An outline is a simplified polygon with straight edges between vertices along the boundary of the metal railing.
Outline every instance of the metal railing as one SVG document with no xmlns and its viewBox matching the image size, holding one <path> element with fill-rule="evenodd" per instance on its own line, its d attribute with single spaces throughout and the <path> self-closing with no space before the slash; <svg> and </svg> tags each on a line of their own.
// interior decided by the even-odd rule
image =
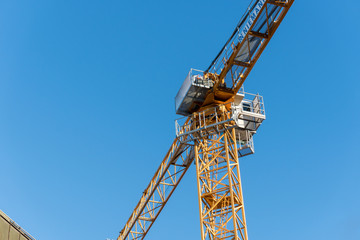
<svg viewBox="0 0 360 240">
<path fill-rule="evenodd" d="M 265 116 L 265 107 L 264 103 L 263 96 L 259 95 L 260 94 L 244 93 L 244 98 L 242 101 L 242 105 L 244 105 L 244 103 L 250 104 L 248 111 L 249 112 L 260 114 Z M 244 111 L 246 111 L 245 109 Z M 244 106 L 243 107 L 244 109 Z"/>
<path fill-rule="evenodd" d="M 195 113 L 189 117 L 184 117 L 180 118 L 175 121 L 176 135 L 182 142 L 189 141 L 209 135 L 214 133 L 223 131 L 230 128 L 237 127 L 249 130 L 256 130 L 265 118 L 265 109 L 263 97 L 258 94 L 244 93 L 244 97 L 238 106 L 234 103 L 225 104 L 210 108 L 200 112 Z M 238 121 L 244 121 L 240 124 Z"/>
<path fill-rule="evenodd" d="M 236 134 L 236 136 L 238 144 L 238 153 L 240 157 L 246 156 L 254 153 L 254 146 L 253 135 L 254 133 L 250 131 L 237 131 Z"/>
<path fill-rule="evenodd" d="M 213 80 L 207 78 L 206 80 L 204 77 L 204 72 L 200 70 L 194 69 L 190 69 L 190 70 L 182 85 L 175 98 L 175 109 L 177 113 L 179 113 L 178 111 L 181 107 L 183 104 L 184 99 L 189 98 L 195 98 L 198 94 L 198 92 L 191 92 L 191 96 L 189 96 L 189 91 L 193 85 L 202 88 L 208 89 L 212 88 L 214 84 Z"/>
<path fill-rule="evenodd" d="M 27 239 L 30 240 L 35 240 L 35 238 L 33 237 L 27 232 L 22 228 L 15 222 L 8 217 L 5 213 L 0 210 L 0 217 L 3 219 L 15 229 L 23 236 Z"/>
<path fill-rule="evenodd" d="M 266 0 L 252 0 L 247 9 L 247 10 L 240 21 L 234 32 L 218 55 L 214 60 L 209 67 L 206 72 L 210 72 L 220 74 L 226 63 L 232 54 L 235 48 L 239 43 L 243 41 L 249 30 L 254 20 L 258 13 L 258 8 L 262 8 Z"/>
</svg>

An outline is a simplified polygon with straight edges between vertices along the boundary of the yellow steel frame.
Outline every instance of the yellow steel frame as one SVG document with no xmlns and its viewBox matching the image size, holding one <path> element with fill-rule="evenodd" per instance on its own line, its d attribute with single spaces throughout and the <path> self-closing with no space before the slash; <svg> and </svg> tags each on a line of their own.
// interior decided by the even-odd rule
<svg viewBox="0 0 360 240">
<path fill-rule="evenodd" d="M 122 240 L 129 239 L 127 240 L 143 239 L 151 227 L 169 199 L 193 161 L 194 157 L 193 145 L 182 143 L 177 139 L 175 139 L 168 152 L 159 167 L 147 188 L 145 190 L 141 198 L 127 222 L 124 228 L 120 232 L 118 240 Z"/>
<path fill-rule="evenodd" d="M 225 64 L 222 69 L 213 69 L 208 73 L 210 78 L 214 79 L 214 87 L 207 95 L 203 104 L 201 110 L 207 107 L 208 105 L 219 104 L 226 102 L 231 102 L 233 98 L 239 90 L 250 73 L 254 66 L 276 31 L 290 8 L 294 2 L 294 0 L 266 0 L 265 3 L 261 9 L 243 40 L 235 45 L 231 44 L 232 52 L 227 54 L 221 59 L 217 59 Z M 249 55 L 249 62 L 241 62 L 235 60 L 241 48 L 246 44 L 248 45 L 250 36 L 258 37 L 262 39 L 261 43 L 254 53 Z M 233 85 L 231 89 L 224 89 L 222 86 L 225 78 L 234 65 L 242 67 L 242 70 L 235 75 L 232 72 Z M 267 32 L 264 34 L 253 31 L 253 27 L 257 24 L 260 16 L 265 10 L 266 16 Z M 282 8 L 273 23 L 272 27 L 269 27 L 268 9 L 270 5 L 275 5 Z"/>
<path fill-rule="evenodd" d="M 195 158 L 196 163 L 199 207 L 201 228 L 201 239 L 221 240 L 219 239 L 248 240 L 242 189 L 241 184 L 238 151 L 238 144 L 236 136 L 238 128 L 234 128 L 235 122 L 227 122 L 220 131 L 211 132 L 206 129 L 209 134 L 201 135 L 202 131 L 194 134 L 200 134 L 201 138 L 183 139 L 183 137 L 175 139 L 171 147 L 131 215 L 125 226 L 120 233 L 118 240 L 124 240 L 143 239 L 164 207 L 173 192 Z M 230 45 L 233 51 L 226 58 L 218 59 L 224 63 L 221 72 L 211 71 L 206 74 L 215 81 L 214 87 L 208 94 L 202 106 L 201 111 L 212 106 L 232 102 L 234 97 L 240 88 L 285 16 L 295 0 L 267 0 L 243 40 L 235 45 Z M 243 45 L 249 43 L 249 36 L 261 38 L 261 43 L 253 54 L 249 58 L 249 62 L 240 62 L 235 60 L 238 53 Z M 241 66 L 241 70 L 236 77 L 232 74 L 233 85 L 231 89 L 224 89 L 221 85 L 228 73 L 234 65 Z M 268 28 L 265 34 L 252 31 L 260 15 L 265 10 Z M 268 8 L 270 4 L 278 6 L 281 10 L 274 21 L 272 27 L 269 28 Z M 195 124 L 190 126 L 193 131 L 202 127 Z M 207 115 L 203 119 L 211 120 Z M 219 115 L 221 119 L 225 115 Z M 189 123 L 189 118 L 185 124 Z"/>
<path fill-rule="evenodd" d="M 246 70 L 244 72 L 240 77 L 240 81 L 237 82 L 234 88 L 235 95 L 239 90 L 255 64 L 271 39 L 284 18 L 294 1 L 295 0 L 267 0 L 264 6 L 258 15 L 258 16 L 254 22 L 253 26 L 255 25 L 262 11 L 266 11 L 267 23 L 268 27 L 266 35 L 259 34 L 256 32 L 252 31 L 252 27 L 249 31 L 243 42 L 239 43 L 226 65 L 226 69 L 220 74 L 220 80 L 226 76 L 226 72 L 234 65 L 240 65 L 244 64 Z M 248 39 L 250 35 L 262 38 L 263 40 L 253 56 L 254 57 L 250 56 L 250 61 L 247 63 L 239 62 L 235 62 L 235 58 L 237 54 L 240 49 L 241 45 L 245 43 L 245 39 L 248 44 Z M 282 8 L 278 16 L 274 21 L 274 25 L 270 28 L 269 27 L 268 8 L 269 4 L 278 6 Z"/>
<path fill-rule="evenodd" d="M 214 240 L 221 239 L 248 240 L 247 233 L 244 205 L 241 183 L 239 161 L 237 148 L 236 129 L 232 128 L 223 132 L 196 141 L 195 146 L 195 156 L 197 175 L 198 194 L 201 232 L 201 240 L 209 239 Z"/>
</svg>

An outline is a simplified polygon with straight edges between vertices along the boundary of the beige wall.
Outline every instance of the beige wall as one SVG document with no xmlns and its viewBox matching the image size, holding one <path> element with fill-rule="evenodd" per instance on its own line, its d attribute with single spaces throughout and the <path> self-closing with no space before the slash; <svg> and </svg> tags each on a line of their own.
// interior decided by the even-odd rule
<svg viewBox="0 0 360 240">
<path fill-rule="evenodd" d="M 10 225 L 2 218 L 0 216 L 0 240 L 8 240 L 8 234 Z"/>
<path fill-rule="evenodd" d="M 31 240 L 31 238 L 27 237 L 12 225 L 10 224 L 11 220 L 10 218 L 1 211 L 0 212 L 0 240 Z"/>
</svg>

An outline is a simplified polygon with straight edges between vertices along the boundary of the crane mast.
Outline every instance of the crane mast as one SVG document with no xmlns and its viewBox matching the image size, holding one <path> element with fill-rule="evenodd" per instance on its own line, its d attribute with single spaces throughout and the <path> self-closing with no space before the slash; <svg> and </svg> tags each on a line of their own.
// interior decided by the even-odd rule
<svg viewBox="0 0 360 240">
<path fill-rule="evenodd" d="M 254 153 L 253 137 L 259 127 L 266 118 L 263 97 L 258 94 L 251 94 L 244 91 L 243 84 L 250 72 L 295 0 L 252 0 L 248 8 L 229 39 L 216 57 L 205 71 L 191 69 L 177 95 L 175 99 L 176 113 L 185 116 L 175 121 L 176 131 L 176 137 L 169 150 L 124 227 L 120 232 L 118 240 L 124 240 L 143 239 L 155 221 L 193 161 L 195 161 L 196 168 L 201 235 L 202 240 L 209 239 L 214 240 L 221 239 L 248 240 L 243 196 L 241 182 L 239 158 L 249 155 Z"/>
</svg>

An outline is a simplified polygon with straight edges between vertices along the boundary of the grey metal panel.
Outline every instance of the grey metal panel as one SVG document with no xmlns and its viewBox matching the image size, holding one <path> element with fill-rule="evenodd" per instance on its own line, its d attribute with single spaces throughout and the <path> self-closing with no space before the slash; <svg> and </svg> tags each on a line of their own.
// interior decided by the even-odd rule
<svg viewBox="0 0 360 240">
<path fill-rule="evenodd" d="M 245 39 L 245 42 L 241 47 L 235 59 L 236 61 L 243 62 L 249 62 L 249 56 L 248 41 L 249 40 Z"/>
<path fill-rule="evenodd" d="M 1 217 L 0 218 L 0 240 L 8 240 L 8 236 L 9 228 L 10 226 L 8 222 L 6 221 Z"/>
<path fill-rule="evenodd" d="M 177 112 L 183 100 L 187 94 L 191 86 L 191 74 L 189 71 L 189 73 L 185 79 L 175 98 L 175 106 Z"/>
<path fill-rule="evenodd" d="M 175 99 L 175 105 L 176 113 L 185 116 L 189 115 L 195 110 L 191 108 L 194 107 L 194 103 L 198 103 L 201 104 L 205 99 L 207 93 L 214 84 L 208 79 L 203 79 L 203 72 L 198 70 L 191 69 L 189 73 L 185 79 Z"/>
<path fill-rule="evenodd" d="M 194 102 L 198 102 L 200 103 L 204 101 L 207 91 L 208 93 L 209 88 L 196 86 L 195 85 L 191 85 L 189 89 L 179 105 L 179 106 L 176 112 L 178 114 L 186 116 L 191 114 L 191 107 Z"/>
<path fill-rule="evenodd" d="M 243 44 L 235 59 L 236 61 L 243 62 L 249 62 L 249 56 L 252 56 L 260 44 L 261 43 L 261 39 L 257 37 L 251 36 L 250 35 L 249 40 L 250 41 L 246 40 L 245 44 Z M 250 48 L 250 54 L 249 51 L 249 46 Z"/>
</svg>

